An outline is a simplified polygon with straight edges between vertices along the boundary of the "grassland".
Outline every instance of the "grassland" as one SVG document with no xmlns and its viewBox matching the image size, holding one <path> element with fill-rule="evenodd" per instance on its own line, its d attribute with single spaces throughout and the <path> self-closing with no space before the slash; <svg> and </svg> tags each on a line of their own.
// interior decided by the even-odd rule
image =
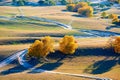
<svg viewBox="0 0 120 80">
<path fill-rule="evenodd" d="M 99 16 L 97 17 L 91 18 L 87 18 L 79 17 L 77 13 L 71 12 L 69 12 L 65 11 L 65 7 L 63 6 L 57 6 L 53 7 L 19 7 L 22 9 L 25 16 L 36 16 L 49 19 L 54 20 L 67 24 L 69 24 L 70 21 L 73 20 L 72 24 L 71 24 L 73 28 L 78 30 L 82 29 L 97 30 L 107 30 L 108 25 L 109 26 L 112 26 L 111 21 L 112 20 L 104 19 L 98 19 L 96 18 L 100 17 L 100 13 L 95 15 Z M 37 36 L 37 37 L 41 35 L 39 34 L 46 33 L 51 34 L 55 34 L 57 35 L 62 34 L 62 36 L 66 34 L 85 34 L 77 31 L 73 31 L 63 30 L 62 28 L 50 23 L 38 21 L 30 20 L 23 20 L 18 19 L 17 21 L 1 20 L 0 21 L 0 31 L 5 33 L 1 34 L 0 35 L 1 37 L 10 36 L 8 37 L 17 36 L 15 37 L 23 36 L 21 37 L 29 36 L 33 37 Z M 3 6 L 5 7 L 0 7 L 1 12 L 0 15 L 3 16 L 13 17 L 19 15 L 20 15 L 20 13 L 18 9 L 18 7 L 13 7 Z M 119 10 L 118 10 L 114 8 L 111 9 L 105 12 L 112 13 L 118 13 L 119 15 Z M 112 28 L 108 30 L 114 32 L 119 32 L 120 28 Z M 13 33 L 15 34 L 12 34 Z M 38 34 L 40 35 L 37 35 Z"/>
<path fill-rule="evenodd" d="M 26 20 L 18 19 L 15 21 L 11 20 L 13 21 L 2 19 L 0 19 L 0 61 L 3 61 L 2 60 L 10 55 L 14 54 L 15 52 L 29 47 L 33 41 L 47 35 L 53 36 L 57 43 L 60 39 L 59 37 L 61 37 L 67 34 L 68 35 L 81 35 L 85 33 L 79 32 L 80 29 L 99 30 L 106 30 L 106 26 L 111 26 L 111 20 L 103 19 L 97 19 L 97 17 L 89 18 L 78 17 L 78 14 L 73 12 L 69 12 L 65 11 L 65 6 L 56 6 L 54 7 L 20 7 L 23 11 L 25 16 L 36 16 L 49 19 L 58 21 L 67 24 L 72 20 L 73 20 L 72 27 L 73 25 L 74 30 L 65 30 L 62 28 L 50 23 L 40 21 L 30 20 Z M 113 50 L 109 48 L 106 48 L 107 42 L 109 38 L 78 38 L 77 41 L 79 45 L 79 49 L 75 52 L 80 55 L 74 56 L 68 56 L 60 61 L 60 65 L 58 66 L 54 66 L 56 61 L 59 60 L 60 56 L 56 59 L 52 59 L 48 57 L 50 61 L 51 62 L 45 63 L 41 63 L 36 66 L 41 67 L 39 68 L 43 67 L 46 69 L 55 71 L 72 73 L 85 74 L 111 78 L 114 80 L 118 80 L 120 79 L 119 75 L 120 69 L 120 58 L 119 56 L 114 54 Z M 90 79 L 86 79 L 77 77 L 62 75 L 55 74 L 41 73 L 36 73 L 32 74 L 28 73 L 25 72 L 30 70 L 22 70 L 22 71 L 14 73 L 10 73 L 6 75 L 0 75 L 0 80 L 20 80 L 18 79 L 25 80 L 40 80 L 38 79 L 45 80 L 67 80 L 65 79 L 72 80 L 88 80 Z M 20 14 L 18 8 L 16 7 L 1 6 L 0 9 L 0 16 L 14 17 L 15 16 Z M 17 61 L 15 61 L 9 65 L 2 68 L 0 70 L 5 70 L 7 71 L 16 69 L 16 67 L 21 68 Z M 111 13 L 115 13 L 119 14 L 120 10 L 118 10 L 114 8 L 111 9 L 106 12 Z M 120 28 L 113 28 L 108 31 L 117 32 L 119 33 L 120 29 Z M 49 66 L 53 65 L 52 69 L 49 69 Z M 99 14 L 95 14 L 99 17 L 100 17 L 100 12 Z M 46 68 L 46 64 L 47 65 L 48 68 Z M 58 52 L 54 53 L 57 54 Z"/>
<path fill-rule="evenodd" d="M 79 48 L 76 53 L 77 56 L 67 56 L 67 57 L 62 59 L 57 63 L 56 63 L 60 58 L 60 57 L 52 58 L 48 56 L 48 60 L 49 58 L 50 62 L 41 63 L 37 65 L 38 68 L 42 68 L 44 69 L 51 70 L 59 72 L 73 73 L 82 74 L 93 75 L 102 77 L 106 77 L 111 78 L 114 80 L 119 80 L 119 76 L 120 67 L 119 69 L 120 60 L 119 56 L 113 54 L 115 53 L 111 52 L 111 49 L 107 48 L 106 49 L 107 42 L 109 38 L 79 38 L 77 40 L 79 44 Z M 20 72 L 10 73 L 6 74 L 6 76 L 2 75 L 0 76 L 1 80 L 6 80 L 10 78 L 12 80 L 16 79 L 16 80 L 20 78 L 24 80 L 24 79 L 27 80 L 31 79 L 32 80 L 36 79 L 49 80 L 53 79 L 54 80 L 64 80 L 67 78 L 71 80 L 91 80 L 89 79 L 81 78 L 77 77 L 62 75 L 55 74 L 43 73 L 26 73 L 26 71 L 29 72 L 29 70 L 25 70 L 19 65 L 17 61 L 13 63 L 12 63 L 7 66 L 6 65 L 3 69 L 2 67 L 1 70 L 14 70 L 21 69 L 21 71 Z M 22 49 L 29 48 L 29 46 L 32 44 L 18 44 L 16 45 L 4 45 L 0 46 L 0 51 L 2 59 L 12 54 L 17 51 Z M 57 51 L 56 53 L 52 53 L 52 55 L 59 55 L 59 53 Z M 24 75 L 26 75 L 25 77 L 21 77 Z M 35 77 L 30 77 L 30 76 L 34 76 Z M 50 67 L 51 66 L 53 67 Z M 19 68 L 16 68 L 17 67 Z M 48 77 L 45 77 L 46 76 Z"/>
</svg>

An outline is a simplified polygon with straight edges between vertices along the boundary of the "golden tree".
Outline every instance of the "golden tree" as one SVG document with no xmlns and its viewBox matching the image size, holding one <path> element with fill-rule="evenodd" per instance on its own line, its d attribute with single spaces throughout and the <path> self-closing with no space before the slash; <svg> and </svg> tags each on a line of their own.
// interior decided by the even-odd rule
<svg viewBox="0 0 120 80">
<path fill-rule="evenodd" d="M 59 49 L 62 53 L 67 54 L 74 54 L 76 49 L 78 48 L 78 45 L 73 36 L 64 36 L 64 38 L 60 41 L 59 45 Z"/>
<path fill-rule="evenodd" d="M 93 8 L 90 6 L 86 6 L 78 9 L 78 13 L 83 16 L 92 17 L 93 15 Z"/>
<path fill-rule="evenodd" d="M 114 47 L 114 51 L 119 54 L 120 54 L 120 36 L 118 37 L 116 37 L 114 43 L 113 42 L 114 46 L 112 47 Z"/>
<path fill-rule="evenodd" d="M 54 41 L 52 40 L 50 36 L 48 36 L 44 37 L 44 38 L 40 40 L 36 40 L 30 47 L 28 50 L 28 54 L 29 56 L 33 56 L 38 58 L 42 57 L 45 58 L 50 52 L 54 52 L 54 44 L 53 46 Z"/>
</svg>

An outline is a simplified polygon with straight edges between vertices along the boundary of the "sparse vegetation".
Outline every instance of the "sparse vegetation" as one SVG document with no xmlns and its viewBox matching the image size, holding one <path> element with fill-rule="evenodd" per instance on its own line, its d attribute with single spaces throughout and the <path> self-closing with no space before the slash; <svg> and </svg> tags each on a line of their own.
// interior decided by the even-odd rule
<svg viewBox="0 0 120 80">
<path fill-rule="evenodd" d="M 111 14 L 107 17 L 110 19 L 113 19 L 118 18 L 118 15 L 116 14 Z"/>
</svg>

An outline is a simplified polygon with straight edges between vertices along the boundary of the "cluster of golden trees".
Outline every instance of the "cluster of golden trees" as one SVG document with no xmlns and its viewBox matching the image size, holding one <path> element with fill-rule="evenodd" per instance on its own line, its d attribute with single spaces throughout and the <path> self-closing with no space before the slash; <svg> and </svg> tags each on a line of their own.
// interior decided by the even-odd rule
<svg viewBox="0 0 120 80">
<path fill-rule="evenodd" d="M 68 11 L 77 12 L 81 15 L 83 16 L 92 17 L 93 15 L 93 8 L 90 6 L 89 6 L 87 2 L 80 2 L 76 4 L 72 3 L 67 5 L 67 9 Z"/>
<path fill-rule="evenodd" d="M 116 14 L 109 14 L 109 16 L 106 12 L 102 12 L 101 14 L 102 18 L 104 18 L 109 17 L 107 18 L 112 19 L 112 23 L 119 24 L 120 24 L 120 20 L 118 19 L 118 15 Z"/>
<path fill-rule="evenodd" d="M 39 40 L 35 40 L 35 41 L 30 47 L 28 50 L 28 54 L 31 58 L 32 56 L 35 57 L 40 58 L 41 57 L 46 58 L 46 57 L 50 52 L 54 52 L 54 40 L 49 36 L 44 37 L 43 39 Z M 73 54 L 78 47 L 78 46 L 73 36 L 64 36 L 64 38 L 60 41 L 59 45 L 59 49 L 62 53 L 67 54 Z"/>
<path fill-rule="evenodd" d="M 35 40 L 35 41 L 30 47 L 28 50 L 28 54 L 30 57 L 34 57 L 38 58 L 38 59 L 42 57 L 42 58 L 46 59 L 46 57 L 49 53 L 53 53 L 55 51 L 54 48 L 54 40 L 49 36 L 47 36 L 39 40 Z M 60 40 L 59 45 L 59 51 L 60 51 L 64 54 L 74 54 L 77 48 L 78 48 L 78 44 L 73 36 L 65 36 Z M 120 37 L 116 37 L 113 39 L 115 39 L 112 43 L 112 45 L 114 49 L 115 52 L 120 54 Z"/>
</svg>

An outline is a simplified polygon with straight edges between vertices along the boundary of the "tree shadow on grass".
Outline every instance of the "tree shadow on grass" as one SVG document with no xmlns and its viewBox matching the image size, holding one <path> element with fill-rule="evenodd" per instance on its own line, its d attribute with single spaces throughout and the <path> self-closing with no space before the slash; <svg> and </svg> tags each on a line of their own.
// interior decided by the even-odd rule
<svg viewBox="0 0 120 80">
<path fill-rule="evenodd" d="M 64 12 L 68 12 L 68 10 L 64 9 L 60 11 Z"/>
<path fill-rule="evenodd" d="M 55 51 L 55 53 L 52 53 L 47 56 L 48 59 L 52 59 L 56 60 L 56 64 L 57 63 L 63 60 L 68 56 L 64 54 L 59 51 Z"/>
<path fill-rule="evenodd" d="M 120 26 L 116 25 L 112 25 L 114 26 L 110 26 L 106 27 L 106 30 L 109 30 L 115 28 L 120 28 Z"/>
<path fill-rule="evenodd" d="M 58 60 L 54 63 L 49 63 L 51 62 L 45 63 L 41 66 L 36 68 L 35 66 L 40 62 L 36 59 L 35 58 L 31 58 L 31 60 L 27 61 L 27 62 L 25 66 L 27 66 L 27 63 L 33 66 L 29 67 L 31 68 L 27 67 L 26 69 L 23 65 L 20 65 L 17 60 L 17 62 L 19 64 L 16 64 L 17 66 L 14 67 L 7 70 L 5 70 L 1 72 L 0 71 L 0 75 L 7 75 L 15 73 L 18 73 L 31 69 L 32 67 L 33 69 L 34 67 L 35 69 L 29 72 L 30 73 L 38 73 L 39 72 L 40 74 L 41 71 L 44 72 L 44 70 L 49 70 L 50 71 L 55 69 L 61 65 L 64 64 L 60 62 L 65 58 L 66 58 L 66 55 L 62 54 L 60 53 L 62 52 L 56 51 L 55 53 L 51 54 L 48 55 L 48 58 L 52 58 Z M 16 60 L 12 62 L 13 63 L 15 63 L 16 61 Z"/>
<path fill-rule="evenodd" d="M 98 61 L 87 67 L 84 71 L 85 73 L 96 74 L 100 74 L 110 71 L 112 68 L 113 67 L 117 64 L 120 64 L 120 56 L 119 58 L 120 55 L 115 53 L 113 49 L 114 48 L 104 48 L 106 49 L 100 48 L 92 48 L 90 49 L 91 48 L 87 49 L 82 48 L 84 49 L 78 49 L 76 53 L 73 55 L 78 56 L 106 56 L 106 58 L 102 60 Z M 111 58 L 112 56 L 112 60 Z"/>
<path fill-rule="evenodd" d="M 91 48 L 91 49 L 89 48 L 85 49 L 87 48 L 83 49 L 85 48 L 81 49 L 83 48 L 79 49 L 78 49 L 75 54 L 69 56 L 61 53 L 60 51 L 56 51 L 55 53 L 52 53 L 47 56 L 49 60 L 50 59 L 53 59 L 57 61 L 53 63 L 47 62 L 49 63 L 42 63 L 44 64 L 39 67 L 35 68 L 35 67 L 38 63 L 37 60 L 32 60 L 28 62 L 28 63 L 32 65 L 32 67 L 34 67 L 34 69 L 33 69 L 29 72 L 27 73 L 40 73 L 45 71 L 46 70 L 50 71 L 56 69 L 64 63 L 60 62 L 66 58 L 70 58 L 71 59 L 78 56 L 107 56 L 104 60 L 98 61 L 91 65 L 87 68 L 86 68 L 84 72 L 88 72 L 92 74 L 99 74 L 109 71 L 112 67 L 116 65 L 116 63 L 120 64 L 120 57 L 118 60 L 117 56 L 119 56 L 119 54 L 115 54 L 113 49 L 109 49 L 97 48 Z M 22 72 L 31 68 L 26 68 L 20 65 L 18 65 L 14 67 L 7 70 L 1 72 L 0 74 L 3 75 L 7 75 L 9 74 Z M 112 57 L 110 56 L 114 57 L 111 61 L 111 58 L 109 61 L 109 57 Z M 92 70 L 91 72 L 89 71 Z"/>
<path fill-rule="evenodd" d="M 120 58 L 119 56 L 118 63 L 120 66 Z"/>
<path fill-rule="evenodd" d="M 0 55 L 0 62 L 4 60 L 5 57 L 6 59 L 6 56 L 4 55 Z"/>
<path fill-rule="evenodd" d="M 32 73 L 30 74 L 37 73 L 41 73 L 47 70 L 47 71 L 51 71 L 55 69 L 56 69 L 64 63 L 44 63 L 43 65 L 34 69 L 27 73 Z"/>
<path fill-rule="evenodd" d="M 85 73 L 96 74 L 100 74 L 110 71 L 112 68 L 113 67 L 116 65 L 119 60 L 118 58 L 120 57 L 114 57 L 111 59 L 108 58 L 110 57 L 106 57 L 105 59 L 98 61 L 88 67 L 84 70 Z"/>
<path fill-rule="evenodd" d="M 23 65 L 18 64 L 14 67 L 7 70 L 5 70 L 1 72 L 0 71 L 0 75 L 7 75 L 15 73 L 19 73 L 29 69 L 33 67 L 38 64 L 38 61 L 34 59 L 31 60 L 27 62 L 33 66 L 29 68 L 26 68 L 22 66 Z"/>
<path fill-rule="evenodd" d="M 20 65 L 18 65 L 14 67 L 4 71 L 0 72 L 0 75 L 7 75 L 15 73 L 23 72 L 23 71 L 27 70 L 27 69 Z"/>
<path fill-rule="evenodd" d="M 78 49 L 74 55 L 75 56 L 120 56 L 119 54 L 116 54 L 112 48 L 80 48 L 82 49 Z"/>
<path fill-rule="evenodd" d="M 41 66 L 34 69 L 27 73 L 39 73 L 43 72 L 47 70 L 47 71 L 51 71 L 56 69 L 62 65 L 64 63 L 60 62 L 65 59 L 67 56 L 68 55 L 63 54 L 59 51 L 54 52 L 56 53 L 52 53 L 47 56 L 48 59 L 53 59 L 57 61 L 53 63 L 47 62 L 49 63 L 43 63 L 43 65 L 41 65 Z"/>
<path fill-rule="evenodd" d="M 71 16 L 81 18 L 86 18 L 88 17 L 77 14 L 74 14 Z"/>
</svg>

